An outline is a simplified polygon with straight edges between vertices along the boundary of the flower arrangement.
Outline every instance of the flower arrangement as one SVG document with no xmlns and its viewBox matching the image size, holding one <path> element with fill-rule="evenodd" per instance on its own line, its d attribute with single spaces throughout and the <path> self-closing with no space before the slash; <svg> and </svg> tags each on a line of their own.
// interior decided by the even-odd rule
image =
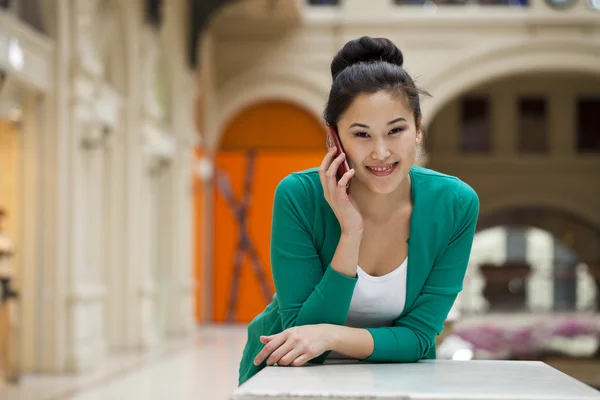
<svg viewBox="0 0 600 400">
<path fill-rule="evenodd" d="M 492 325 L 483 325 L 466 328 L 457 327 L 454 334 L 473 345 L 476 358 L 493 359 L 518 359 L 530 357 L 538 357 L 549 354 L 559 354 L 577 357 L 590 357 L 594 355 L 600 346 L 600 326 L 596 323 L 579 319 L 568 319 L 560 321 L 551 321 L 544 323 L 537 323 L 521 328 L 509 328 Z"/>
</svg>

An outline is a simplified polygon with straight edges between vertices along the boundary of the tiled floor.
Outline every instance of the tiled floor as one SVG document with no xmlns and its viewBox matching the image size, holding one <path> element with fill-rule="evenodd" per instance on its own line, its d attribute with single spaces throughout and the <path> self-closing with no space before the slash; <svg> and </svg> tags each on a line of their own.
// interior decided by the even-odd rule
<svg viewBox="0 0 600 400">
<path fill-rule="evenodd" d="M 193 399 L 198 400 L 226 400 L 237 386 L 237 374 L 239 362 L 246 337 L 245 327 L 212 327 L 201 329 L 194 339 L 183 344 L 171 344 L 169 349 L 129 364 L 122 360 L 121 367 L 113 366 L 112 371 L 105 370 L 104 376 L 69 378 L 51 378 L 25 379 L 21 387 L 8 390 L 0 390 L 0 400 L 94 400 L 115 399 L 156 400 L 160 399 L 175 400 Z"/>
</svg>

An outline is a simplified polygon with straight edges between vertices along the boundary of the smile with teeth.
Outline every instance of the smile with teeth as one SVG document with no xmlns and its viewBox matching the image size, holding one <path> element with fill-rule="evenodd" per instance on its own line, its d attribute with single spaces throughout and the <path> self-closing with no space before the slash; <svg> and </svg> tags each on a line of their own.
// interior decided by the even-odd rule
<svg viewBox="0 0 600 400">
<path fill-rule="evenodd" d="M 394 167 L 396 163 L 392 163 L 385 166 L 379 167 L 375 167 L 367 166 L 367 168 L 373 171 L 380 172 L 384 172 L 390 170 Z"/>
</svg>

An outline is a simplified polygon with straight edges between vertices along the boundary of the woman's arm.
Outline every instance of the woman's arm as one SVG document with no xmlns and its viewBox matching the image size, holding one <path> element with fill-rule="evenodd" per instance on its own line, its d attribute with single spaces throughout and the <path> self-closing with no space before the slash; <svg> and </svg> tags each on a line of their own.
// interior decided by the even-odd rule
<svg viewBox="0 0 600 400">
<path fill-rule="evenodd" d="M 352 358 L 362 360 L 367 358 L 373 353 L 374 347 L 374 342 L 373 337 L 369 331 L 365 329 L 334 325 L 330 325 L 326 328 L 331 337 L 331 350 Z"/>
<path fill-rule="evenodd" d="M 275 192 L 271 244 L 271 260 L 273 277 L 278 299 L 283 329 L 304 325 L 326 323 L 340 325 L 345 322 L 356 282 L 356 270 L 358 263 L 358 253 L 361 237 L 357 235 L 342 235 L 331 263 L 324 272 L 317 250 L 313 244 L 312 230 L 314 214 L 314 199 L 309 195 L 298 177 L 291 175 L 280 182 Z"/>
</svg>

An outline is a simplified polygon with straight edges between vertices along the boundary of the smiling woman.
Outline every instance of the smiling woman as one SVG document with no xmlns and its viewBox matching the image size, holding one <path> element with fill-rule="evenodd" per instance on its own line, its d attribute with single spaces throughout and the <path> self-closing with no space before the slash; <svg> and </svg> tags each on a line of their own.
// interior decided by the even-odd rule
<svg viewBox="0 0 600 400">
<path fill-rule="evenodd" d="M 248 340 L 241 360 L 239 382 L 243 383 L 267 365 L 301 366 L 308 362 L 322 363 L 329 358 L 348 358 L 372 362 L 415 362 L 424 358 L 435 358 L 435 338 L 441 331 L 447 315 L 462 287 L 479 212 L 479 200 L 473 189 L 457 178 L 413 165 L 422 139 L 420 91 L 403 68 L 403 53 L 388 39 L 363 37 L 347 43 L 334 57 L 331 66 L 333 82 L 324 116 L 327 124 L 339 137 L 343 151 L 337 156 L 333 146 L 318 167 L 290 174 L 281 181 L 275 191 L 271 236 L 271 264 L 276 294 L 268 307 L 248 325 Z M 345 159 L 351 169 L 338 180 L 335 172 Z"/>
</svg>

